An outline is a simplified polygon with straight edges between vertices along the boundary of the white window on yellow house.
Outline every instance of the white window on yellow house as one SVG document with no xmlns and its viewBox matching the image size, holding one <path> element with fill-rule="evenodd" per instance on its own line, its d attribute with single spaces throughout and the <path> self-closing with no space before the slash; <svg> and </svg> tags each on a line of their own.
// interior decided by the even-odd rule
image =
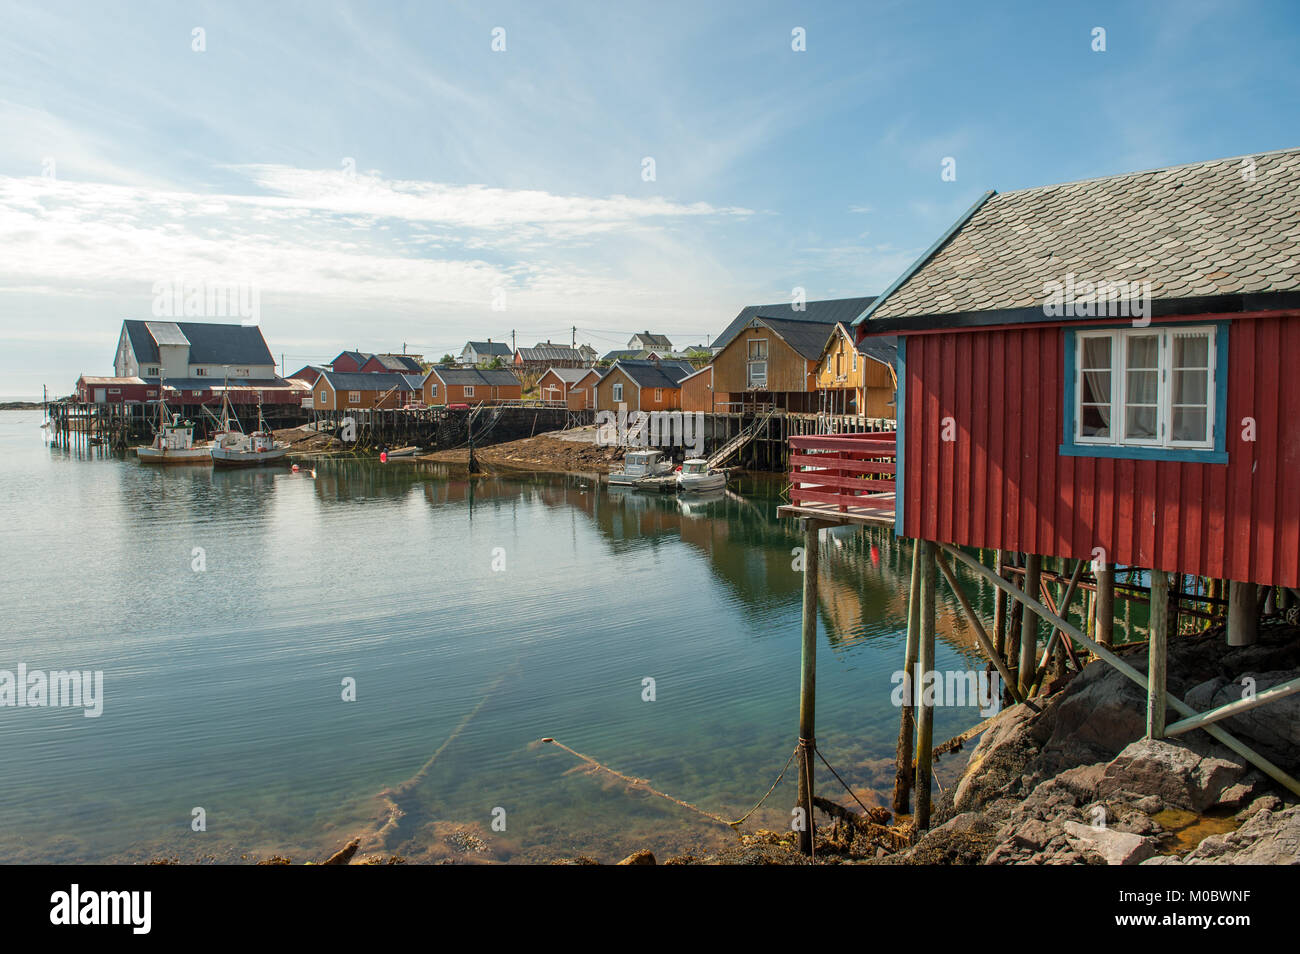
<svg viewBox="0 0 1300 954">
<path fill-rule="evenodd" d="M 435 381 L 431 381 L 429 387 L 430 385 L 430 396 L 432 400 L 436 400 L 438 395 L 438 383 Z"/>
<path fill-rule="evenodd" d="M 361 400 L 361 391 L 349 391 L 348 400 L 349 404 L 359 404 Z"/>
<path fill-rule="evenodd" d="M 474 386 L 464 386 L 463 393 L 466 398 L 473 397 L 475 393 Z"/>
<path fill-rule="evenodd" d="M 612 398 L 614 402 L 622 402 L 624 398 L 623 395 L 623 386 L 622 382 L 615 382 L 612 386 Z"/>
<path fill-rule="evenodd" d="M 322 407 L 327 406 L 328 402 L 328 393 L 326 390 L 322 390 L 319 394 L 319 402 Z"/>
<path fill-rule="evenodd" d="M 663 399 L 663 388 L 655 388 L 655 399 L 656 403 L 662 403 Z"/>
</svg>

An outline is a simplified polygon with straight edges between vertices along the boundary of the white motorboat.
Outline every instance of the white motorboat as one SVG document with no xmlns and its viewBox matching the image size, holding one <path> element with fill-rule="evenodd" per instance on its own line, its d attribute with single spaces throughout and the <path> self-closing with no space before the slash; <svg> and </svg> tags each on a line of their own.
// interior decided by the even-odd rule
<svg viewBox="0 0 1300 954">
<path fill-rule="evenodd" d="M 679 492 L 692 493 L 715 491 L 726 488 L 727 478 L 725 471 L 710 469 L 707 461 L 699 457 L 685 460 L 677 476 L 677 484 Z"/>
<path fill-rule="evenodd" d="M 609 473 L 608 482 L 613 485 L 633 485 L 649 478 L 669 476 L 673 470 L 672 461 L 660 450 L 644 450 L 642 451 L 630 451 L 625 454 L 622 471 Z"/>
</svg>

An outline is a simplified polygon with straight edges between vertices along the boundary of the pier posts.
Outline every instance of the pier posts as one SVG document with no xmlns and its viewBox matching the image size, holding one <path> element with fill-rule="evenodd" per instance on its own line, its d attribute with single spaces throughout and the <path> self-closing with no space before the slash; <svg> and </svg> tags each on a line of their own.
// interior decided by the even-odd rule
<svg viewBox="0 0 1300 954">
<path fill-rule="evenodd" d="M 1255 583 L 1232 581 L 1228 585 L 1227 642 L 1228 646 L 1242 646 L 1255 644 L 1257 636 L 1258 600 Z"/>
<path fill-rule="evenodd" d="M 1096 574 L 1095 625 L 1094 639 L 1104 647 L 1109 648 L 1113 646 L 1115 579 L 1114 564 L 1102 563 Z"/>
<path fill-rule="evenodd" d="M 1031 692 L 1037 665 L 1037 648 L 1038 616 L 1026 607 L 1022 610 L 1020 627 L 1018 678 L 1020 691 L 1023 697 L 1028 698 Z M 1036 599 L 1040 593 L 1041 555 L 1027 553 L 1025 557 L 1025 571 L 1023 583 L 1023 591 Z"/>
<path fill-rule="evenodd" d="M 916 682 L 916 666 L 918 654 L 920 618 L 920 541 L 914 541 L 909 596 L 907 630 L 904 669 L 906 676 L 904 683 L 905 689 L 900 717 L 900 728 L 896 754 L 896 775 L 893 799 L 893 811 L 897 814 L 907 814 L 910 803 L 910 790 L 912 785 L 915 711 L 913 705 Z"/>
<path fill-rule="evenodd" d="M 1166 572 L 1153 569 L 1150 575 L 1150 601 L 1147 684 L 1148 691 L 1147 714 L 1147 738 L 1159 738 L 1164 735 L 1166 711 L 1166 678 L 1167 644 L 1169 629 L 1169 602 L 1170 592 L 1169 577 Z"/>
<path fill-rule="evenodd" d="M 937 563 L 936 559 L 936 546 L 933 541 L 923 540 L 919 543 L 920 550 L 919 649 L 917 672 L 921 694 L 917 726 L 915 789 L 916 799 L 915 821 L 917 829 L 928 829 L 930 820 L 932 767 L 934 698 L 933 694 L 924 692 L 927 676 L 934 671 L 935 660 Z"/>
<path fill-rule="evenodd" d="M 814 841 L 813 788 L 813 761 L 815 745 L 815 709 L 819 552 L 819 532 L 824 524 L 817 520 L 807 518 L 804 522 L 804 567 L 802 611 L 801 688 L 800 694 L 798 760 L 798 806 L 803 812 L 803 828 L 799 835 L 799 846 L 802 853 L 811 856 Z"/>
</svg>

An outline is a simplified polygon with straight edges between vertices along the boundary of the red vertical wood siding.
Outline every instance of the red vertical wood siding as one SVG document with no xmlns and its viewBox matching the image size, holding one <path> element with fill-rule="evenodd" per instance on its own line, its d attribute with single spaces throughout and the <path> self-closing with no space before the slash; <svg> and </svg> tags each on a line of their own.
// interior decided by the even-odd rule
<svg viewBox="0 0 1300 954">
<path fill-rule="evenodd" d="M 1300 317 L 1278 316 L 1232 320 L 1228 349 L 1227 465 L 1062 456 L 1064 328 L 1042 326 L 907 335 L 903 534 L 957 544 L 1088 559 L 1099 546 L 1113 563 L 1276 585 L 1300 586 L 1300 378 L 1291 359 L 1300 354 Z M 1242 419 L 1255 418 L 1258 439 L 1243 441 Z M 942 440 L 947 417 L 956 440 Z"/>
</svg>

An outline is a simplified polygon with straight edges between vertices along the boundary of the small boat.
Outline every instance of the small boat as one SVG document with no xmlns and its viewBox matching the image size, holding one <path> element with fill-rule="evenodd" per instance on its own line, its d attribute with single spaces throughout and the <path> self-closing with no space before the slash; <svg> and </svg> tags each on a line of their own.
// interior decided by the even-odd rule
<svg viewBox="0 0 1300 954">
<path fill-rule="evenodd" d="M 388 459 L 404 457 L 414 457 L 419 451 L 419 446 L 409 446 L 391 450 L 385 452 Z"/>
<path fill-rule="evenodd" d="M 205 463 L 209 462 L 210 446 L 205 444 L 194 445 L 194 423 L 188 420 L 181 421 L 179 414 L 174 414 L 170 422 L 161 424 L 151 444 L 134 448 L 139 462 L 167 465 Z"/>
<path fill-rule="evenodd" d="M 283 462 L 289 448 L 287 444 L 275 442 L 270 431 L 259 430 L 247 435 L 237 431 L 220 434 L 209 450 L 213 466 L 220 468 L 257 466 Z"/>
<path fill-rule="evenodd" d="M 252 467 L 283 462 L 289 450 L 289 444 L 275 441 L 262 416 L 260 403 L 258 409 L 259 425 L 257 431 L 244 435 L 230 407 L 228 389 L 223 396 L 221 429 L 215 436 L 209 451 L 214 468 Z"/>
<path fill-rule="evenodd" d="M 625 454 L 622 471 L 612 472 L 608 475 L 608 482 L 613 485 L 633 485 L 650 478 L 667 476 L 672 473 L 673 467 L 671 460 L 658 450 L 646 450 L 644 451 L 630 451 Z"/>
<path fill-rule="evenodd" d="M 690 493 L 717 491 L 725 488 L 728 479 L 725 471 L 710 468 L 706 460 L 699 458 L 685 460 L 677 476 L 677 484 L 679 492 Z"/>
</svg>

